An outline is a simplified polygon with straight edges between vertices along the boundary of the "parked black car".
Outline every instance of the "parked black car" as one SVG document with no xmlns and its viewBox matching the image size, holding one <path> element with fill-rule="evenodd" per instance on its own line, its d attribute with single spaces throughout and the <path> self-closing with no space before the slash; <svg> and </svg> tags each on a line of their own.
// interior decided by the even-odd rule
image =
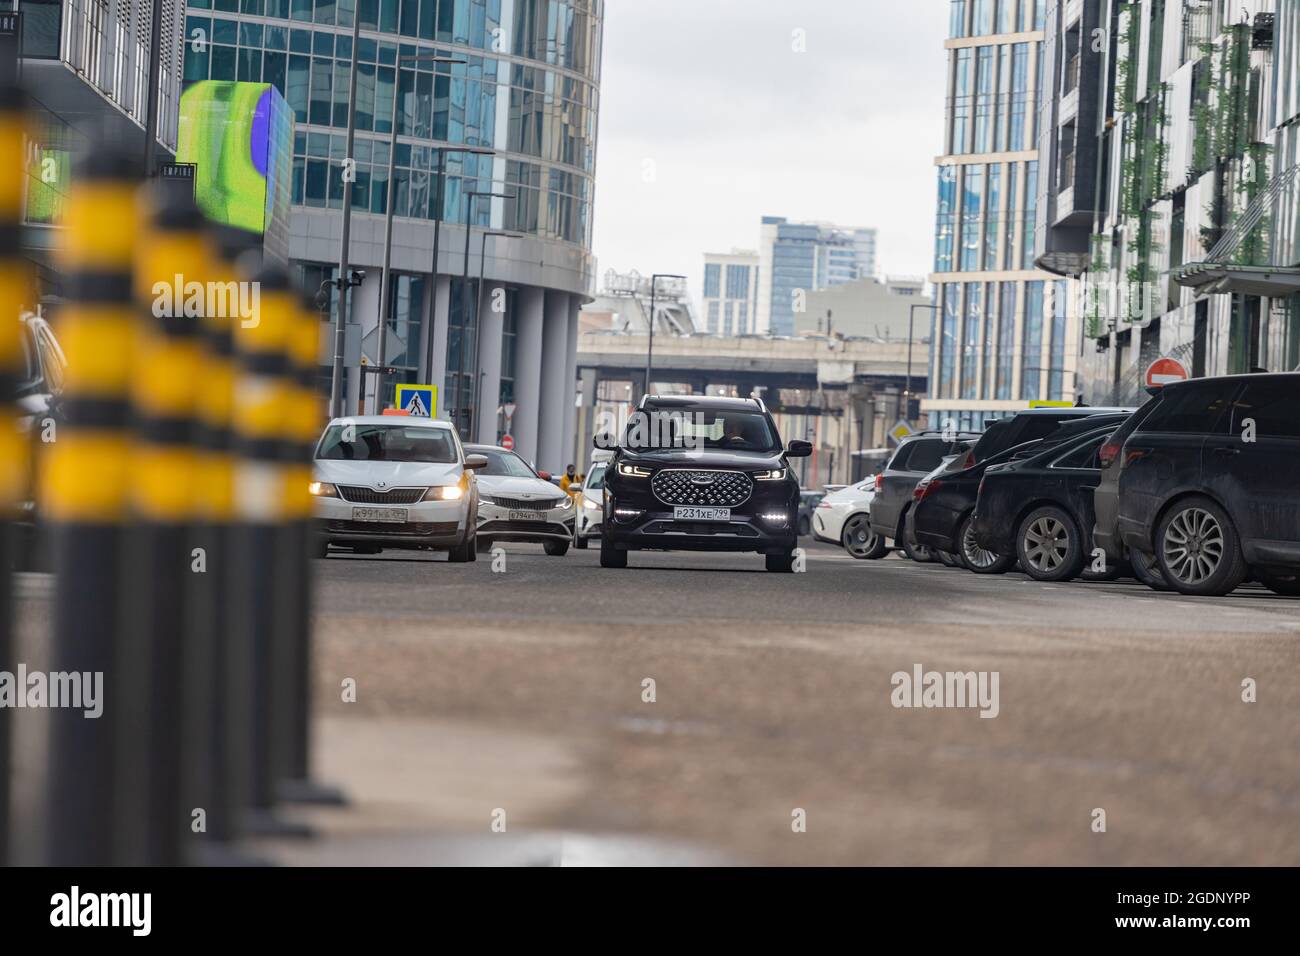
<svg viewBox="0 0 1300 956">
<path fill-rule="evenodd" d="M 891 539 L 914 560 L 929 560 L 929 552 L 917 549 L 915 542 L 909 541 L 905 532 L 905 519 L 917 482 L 939 466 L 945 456 L 968 453 L 980 436 L 974 432 L 945 433 L 926 431 L 903 439 L 877 480 L 877 491 L 870 510 L 871 528 L 878 535 Z"/>
<path fill-rule="evenodd" d="M 791 572 L 797 543 L 799 486 L 786 458 L 809 456 L 811 444 L 795 439 L 783 448 L 775 423 L 761 400 L 693 396 L 667 397 L 651 396 L 642 400 L 606 470 L 604 507 L 601 528 L 601 567 L 626 568 L 631 549 L 758 552 L 764 554 L 767 571 Z M 612 437 L 597 435 L 597 447 L 612 447 Z"/>
<path fill-rule="evenodd" d="M 964 467 L 932 477 L 914 504 L 909 517 L 909 526 L 917 543 L 939 551 L 953 554 L 970 569 L 978 573 L 1001 573 L 1014 565 L 1017 556 L 1014 548 L 1000 551 L 980 545 L 972 531 L 972 516 L 975 510 L 981 480 L 990 466 L 1038 454 L 1050 447 L 1057 447 L 1103 428 L 1112 430 L 1129 416 L 1127 411 L 1105 411 L 1080 417 L 1041 415 L 1042 411 L 1077 411 L 1073 409 L 1042 409 L 1025 411 L 995 424 L 1001 437 L 1010 434 L 1032 434 L 1046 430 L 1046 434 L 999 450 L 970 464 L 971 454 L 961 463 Z M 996 448 L 1001 442 L 1000 438 L 986 445 L 983 437 L 971 453 L 977 457 L 981 446 Z"/>
<path fill-rule="evenodd" d="M 1228 594 L 1250 575 L 1280 594 L 1300 593 L 1300 372 L 1200 378 L 1165 386 L 1100 448 L 1101 479 L 1096 495 L 1096 542 L 1113 558 L 1126 548 L 1153 557 L 1168 585 L 1187 595 Z"/>
<path fill-rule="evenodd" d="M 1001 419 L 987 421 L 985 430 L 971 452 L 969 464 L 982 462 L 1007 449 L 1051 435 L 1060 437 L 1058 430 L 1064 425 L 1082 419 L 1105 415 L 1121 422 L 1133 412 L 1134 408 L 1073 406 L 1069 407 L 1046 407 L 1027 409 Z"/>
<path fill-rule="evenodd" d="M 1092 498 L 1100 473 L 1099 450 L 1114 429 L 1114 422 L 1073 436 L 1066 442 L 1045 441 L 1033 447 L 1026 456 L 1014 455 L 1010 461 L 989 466 L 980 483 L 977 505 L 969 527 L 975 542 L 996 555 L 1010 555 L 1031 578 L 1047 581 L 1071 580 L 1092 566 L 1094 549 L 1091 532 L 1094 523 Z M 1104 560 L 1094 572 L 1094 578 L 1116 577 L 1121 566 Z"/>
</svg>

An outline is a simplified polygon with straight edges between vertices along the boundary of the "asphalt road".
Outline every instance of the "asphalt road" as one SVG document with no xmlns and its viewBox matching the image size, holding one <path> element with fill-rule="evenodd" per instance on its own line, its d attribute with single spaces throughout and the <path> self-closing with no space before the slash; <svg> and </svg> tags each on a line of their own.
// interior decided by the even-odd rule
<svg viewBox="0 0 1300 956">
<path fill-rule="evenodd" d="M 334 838 L 286 850 L 290 862 L 473 861 L 525 861 L 547 839 L 542 862 L 556 862 L 563 844 L 622 862 L 725 861 L 798 864 L 1299 864 L 1300 854 L 1300 601 L 1249 588 L 1219 600 L 1157 594 L 1136 583 L 1044 585 L 1017 574 L 986 576 L 903 560 L 855 561 L 833 547 L 810 545 L 804 574 L 771 575 L 753 555 L 633 554 L 628 570 L 601 570 L 594 549 L 550 558 L 535 546 L 507 546 L 503 570 L 486 555 L 470 566 L 401 551 L 366 557 L 339 553 L 316 563 L 320 774 L 349 788 L 355 807 L 318 817 Z M 971 708 L 895 708 L 891 674 L 922 670 L 998 672 L 998 714 L 989 720 Z M 1247 678 L 1256 682 L 1256 702 L 1241 699 Z M 654 702 L 643 700 L 646 679 L 654 680 Z M 342 700 L 350 678 L 356 700 Z"/>
</svg>

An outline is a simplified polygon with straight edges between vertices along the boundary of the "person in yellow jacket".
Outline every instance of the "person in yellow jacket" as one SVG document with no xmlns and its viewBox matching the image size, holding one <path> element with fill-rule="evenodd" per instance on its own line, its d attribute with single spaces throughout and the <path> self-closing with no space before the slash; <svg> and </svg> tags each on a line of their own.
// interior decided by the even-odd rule
<svg viewBox="0 0 1300 956">
<path fill-rule="evenodd" d="M 570 490 L 572 486 L 582 484 L 584 476 L 576 472 L 574 464 L 570 463 L 566 468 L 565 474 L 561 477 L 559 487 L 576 500 L 576 498 L 580 492 L 576 490 Z"/>
</svg>

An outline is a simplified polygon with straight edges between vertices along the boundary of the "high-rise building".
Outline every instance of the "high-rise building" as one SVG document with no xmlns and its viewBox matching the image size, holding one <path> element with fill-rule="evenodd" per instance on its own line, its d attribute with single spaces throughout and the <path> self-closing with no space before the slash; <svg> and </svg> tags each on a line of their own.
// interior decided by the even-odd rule
<svg viewBox="0 0 1300 956">
<path fill-rule="evenodd" d="M 289 256 L 308 289 L 331 289 L 331 302 L 323 314 L 323 365 L 329 365 L 337 294 L 328 283 L 337 276 L 344 190 L 352 188 L 350 266 L 367 274 L 349 297 L 349 355 L 345 392 L 348 412 L 391 402 L 397 383 L 429 383 L 438 387 L 437 416 L 454 420 L 466 438 L 494 442 L 508 430 L 518 451 L 542 468 L 559 471 L 572 455 L 578 310 L 595 289 L 591 229 L 604 0 L 190 0 L 187 6 L 184 78 L 259 81 L 277 86 L 295 115 Z M 389 187 L 394 209 L 388 298 L 380 303 Z M 355 113 L 355 146 L 348 157 L 345 135 L 350 105 Z M 432 255 L 435 219 L 442 223 L 436 263 Z M 352 60 L 356 60 L 356 99 L 348 98 Z M 380 371 L 380 320 L 386 331 Z M 353 45 L 354 11 L 361 25 Z M 464 62 L 433 62 L 435 56 Z"/>
<path fill-rule="evenodd" d="M 804 309 L 807 293 L 875 275 L 876 233 L 874 229 L 851 229 L 825 223 L 791 222 L 783 217 L 763 217 L 761 222 L 758 276 L 759 281 L 754 331 L 760 334 L 789 335 L 793 333 L 795 312 Z"/>
<path fill-rule="evenodd" d="M 1300 0 L 1207 0 L 1175 4 L 1164 0 L 1053 2 L 1048 13 L 1065 64 L 1082 51 L 1084 84 L 1093 73 L 1101 109 L 1087 117 L 1081 105 L 1078 143 L 1044 142 L 1044 155 L 1068 187 L 1070 165 L 1093 164 L 1099 186 L 1096 217 L 1048 236 L 1040 262 L 1075 273 L 1061 251 L 1081 260 L 1086 271 L 1079 285 L 1085 341 L 1081 363 L 1081 390 L 1090 404 L 1142 402 L 1147 368 L 1158 358 L 1175 358 L 1192 377 L 1300 368 L 1300 123 Z M 1095 16 L 1105 42 L 1091 47 L 1087 26 Z M 1073 27 L 1083 17 L 1082 37 Z"/>
<path fill-rule="evenodd" d="M 1074 400 L 1078 330 L 1067 281 L 1036 266 L 1040 101 L 1058 74 L 1046 65 L 1043 50 L 1046 0 L 953 0 L 950 20 L 944 154 L 938 158 L 938 194 L 933 282 L 935 286 L 929 398 L 921 406 L 934 426 L 981 427 L 985 418 L 1025 407 L 1032 400 Z"/>
<path fill-rule="evenodd" d="M 710 334 L 727 335 L 753 334 L 755 330 L 757 303 L 759 291 L 759 257 L 757 252 L 746 250 L 733 250 L 729 253 L 704 253 L 703 304 L 700 319 L 704 330 Z"/>
</svg>

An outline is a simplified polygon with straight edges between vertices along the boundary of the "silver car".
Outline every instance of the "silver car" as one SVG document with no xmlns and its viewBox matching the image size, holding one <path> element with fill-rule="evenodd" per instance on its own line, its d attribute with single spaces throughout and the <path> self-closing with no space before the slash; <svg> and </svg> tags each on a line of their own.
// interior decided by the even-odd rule
<svg viewBox="0 0 1300 956">
<path fill-rule="evenodd" d="M 486 548 L 496 541 L 541 542 L 547 555 L 561 556 L 566 553 L 574 536 L 575 514 L 574 498 L 543 478 L 527 463 L 513 452 L 502 447 L 486 445 L 467 445 L 467 452 L 485 459 L 485 465 L 475 471 L 480 493 L 476 532 Z"/>
</svg>

